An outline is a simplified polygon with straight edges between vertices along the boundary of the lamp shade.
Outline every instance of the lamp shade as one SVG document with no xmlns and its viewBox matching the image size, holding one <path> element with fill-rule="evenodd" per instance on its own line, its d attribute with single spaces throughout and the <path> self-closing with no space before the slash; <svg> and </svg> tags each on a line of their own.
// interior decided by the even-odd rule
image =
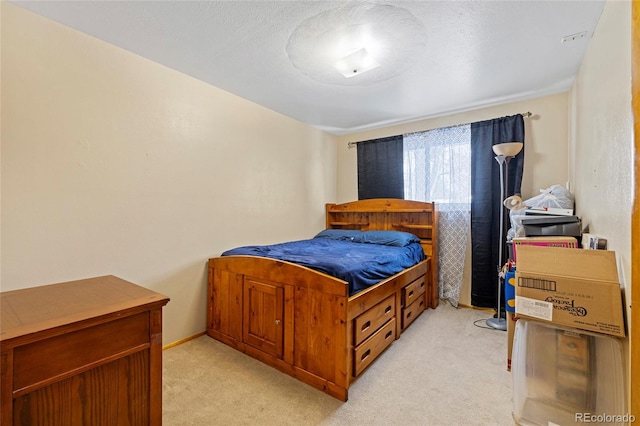
<svg viewBox="0 0 640 426">
<path fill-rule="evenodd" d="M 504 207 L 505 207 L 510 210 L 519 210 L 523 208 L 523 202 L 522 198 L 518 195 L 514 195 L 505 199 L 503 203 Z"/>
<path fill-rule="evenodd" d="M 522 150 L 523 146 L 523 142 L 509 142 L 503 143 L 493 145 L 492 148 L 496 155 L 501 155 L 507 157 L 512 157 L 518 154 Z"/>
</svg>

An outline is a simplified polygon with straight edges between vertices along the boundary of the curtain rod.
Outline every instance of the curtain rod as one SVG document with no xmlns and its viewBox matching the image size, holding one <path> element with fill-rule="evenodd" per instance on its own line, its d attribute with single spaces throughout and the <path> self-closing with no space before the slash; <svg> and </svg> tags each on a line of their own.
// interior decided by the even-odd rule
<svg viewBox="0 0 640 426">
<path fill-rule="evenodd" d="M 348 150 L 354 147 L 359 143 L 365 141 L 351 141 L 347 143 Z M 521 115 L 525 118 L 531 117 L 533 114 L 530 112 L 528 111 L 524 113 L 519 114 Z M 468 124 L 472 124 L 470 123 L 464 123 L 462 124 L 461 124 L 449 126 L 446 127 L 451 127 Z M 414 133 L 418 133 L 416 132 L 411 132 Z"/>
</svg>

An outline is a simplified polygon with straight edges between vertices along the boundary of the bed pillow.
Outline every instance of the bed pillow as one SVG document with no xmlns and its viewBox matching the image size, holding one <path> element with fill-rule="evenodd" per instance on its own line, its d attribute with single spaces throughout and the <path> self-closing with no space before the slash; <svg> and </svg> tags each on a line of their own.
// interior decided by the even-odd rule
<svg viewBox="0 0 640 426">
<path fill-rule="evenodd" d="M 393 246 L 404 247 L 415 242 L 420 242 L 419 238 L 411 233 L 398 231 L 371 230 L 363 232 L 363 242 L 368 243 Z"/>
<path fill-rule="evenodd" d="M 314 238 L 325 238 L 337 240 L 349 241 L 358 242 L 362 242 L 364 232 L 359 230 L 330 229 L 325 229 L 316 235 Z"/>
</svg>

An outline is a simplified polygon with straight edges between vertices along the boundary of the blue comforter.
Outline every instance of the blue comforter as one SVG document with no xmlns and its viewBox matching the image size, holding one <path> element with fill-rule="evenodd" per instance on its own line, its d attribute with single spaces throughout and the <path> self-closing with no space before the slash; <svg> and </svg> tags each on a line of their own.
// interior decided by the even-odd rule
<svg viewBox="0 0 640 426">
<path fill-rule="evenodd" d="M 311 239 L 263 246 L 245 246 L 226 251 L 221 256 L 248 255 L 272 258 L 299 264 L 330 275 L 348 282 L 350 295 L 354 294 L 424 260 L 425 256 L 421 245 L 414 241 L 402 246 L 349 241 L 324 238 L 315 238 Z"/>
</svg>

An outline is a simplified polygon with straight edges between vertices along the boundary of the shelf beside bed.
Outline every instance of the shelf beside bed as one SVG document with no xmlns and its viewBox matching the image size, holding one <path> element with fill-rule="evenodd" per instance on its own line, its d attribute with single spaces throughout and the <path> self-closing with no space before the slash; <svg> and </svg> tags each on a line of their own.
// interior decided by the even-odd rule
<svg viewBox="0 0 640 426">
<path fill-rule="evenodd" d="M 357 229 L 370 226 L 368 222 L 363 222 L 359 223 L 355 222 L 331 222 L 329 227 L 332 228 L 336 228 L 338 227 L 345 228 L 347 227 Z"/>
<path fill-rule="evenodd" d="M 432 294 L 430 298 L 431 308 L 437 307 L 439 300 L 439 279 L 438 256 L 438 214 L 435 203 L 396 199 L 371 199 L 367 200 L 360 200 L 342 204 L 326 204 L 326 228 L 368 230 L 395 230 L 409 232 L 418 237 L 425 253 L 430 261 L 431 278 L 430 283 Z"/>
</svg>

